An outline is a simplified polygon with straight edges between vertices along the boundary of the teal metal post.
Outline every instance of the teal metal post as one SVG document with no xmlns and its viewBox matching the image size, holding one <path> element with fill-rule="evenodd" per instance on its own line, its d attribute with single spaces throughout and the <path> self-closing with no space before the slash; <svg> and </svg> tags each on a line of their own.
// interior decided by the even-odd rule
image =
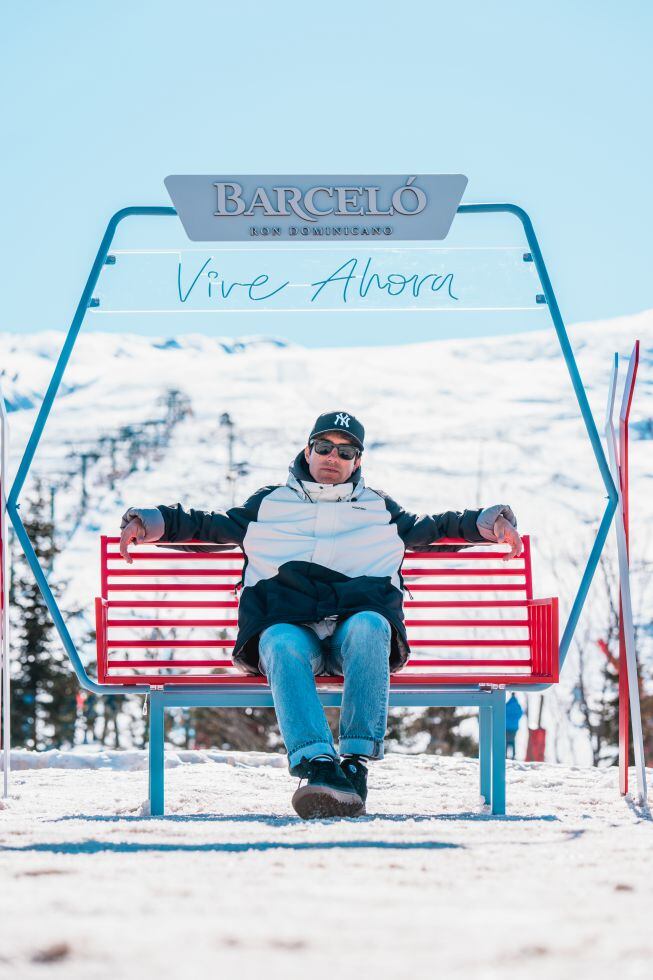
<svg viewBox="0 0 653 980">
<path fill-rule="evenodd" d="M 505 727 L 506 721 L 505 715 L 506 693 L 504 689 L 492 691 L 492 780 L 492 815 L 505 815 L 506 805 L 506 731 Z"/>
<path fill-rule="evenodd" d="M 492 709 L 488 707 L 480 707 L 479 712 L 479 758 L 480 780 L 480 794 L 486 804 L 491 804 L 491 770 L 492 748 Z"/>
<path fill-rule="evenodd" d="M 150 816 L 162 816 L 164 812 L 164 779 L 165 763 L 164 740 L 164 704 L 163 695 L 156 692 L 151 692 L 149 699 L 150 720 L 149 731 L 149 790 Z"/>
</svg>

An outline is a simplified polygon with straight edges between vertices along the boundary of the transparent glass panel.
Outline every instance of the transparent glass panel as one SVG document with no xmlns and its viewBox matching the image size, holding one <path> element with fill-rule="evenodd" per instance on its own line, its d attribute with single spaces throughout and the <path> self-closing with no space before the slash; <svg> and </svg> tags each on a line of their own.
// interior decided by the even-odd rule
<svg viewBox="0 0 653 980">
<path fill-rule="evenodd" d="M 190 242 L 176 216 L 134 216 L 118 225 L 109 263 L 102 270 L 83 331 L 133 333 L 161 338 L 193 334 L 225 338 L 269 337 L 309 347 L 373 346 L 514 333 L 541 329 L 549 323 L 547 306 L 535 298 L 543 292 L 533 263 L 523 260 L 529 249 L 520 223 L 512 214 L 458 214 L 445 242 L 392 242 L 379 238 L 285 242 L 269 240 L 211 245 Z"/>
<path fill-rule="evenodd" d="M 498 312 L 538 310 L 537 296 L 541 289 L 533 262 L 525 261 L 523 246 L 442 246 L 405 243 L 402 247 L 346 245 L 276 246 L 158 249 L 114 249 L 100 276 L 90 312 L 95 316 L 127 314 L 194 315 L 253 313 L 444 312 Z"/>
</svg>

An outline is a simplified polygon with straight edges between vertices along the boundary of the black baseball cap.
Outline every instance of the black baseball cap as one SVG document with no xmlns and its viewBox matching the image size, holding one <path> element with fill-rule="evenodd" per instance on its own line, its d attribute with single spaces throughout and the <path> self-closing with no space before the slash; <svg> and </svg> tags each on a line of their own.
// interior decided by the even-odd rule
<svg viewBox="0 0 653 980">
<path fill-rule="evenodd" d="M 316 437 L 325 433 L 338 431 L 347 436 L 363 452 L 365 431 L 361 422 L 348 412 L 328 412 L 320 415 L 317 419 L 309 436 L 309 442 Z"/>
</svg>

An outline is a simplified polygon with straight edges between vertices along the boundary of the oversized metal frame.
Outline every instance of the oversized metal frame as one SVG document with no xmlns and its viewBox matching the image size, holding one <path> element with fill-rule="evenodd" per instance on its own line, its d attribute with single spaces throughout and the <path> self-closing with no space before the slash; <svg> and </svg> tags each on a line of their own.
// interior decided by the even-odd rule
<svg viewBox="0 0 653 980">
<path fill-rule="evenodd" d="M 19 498 L 97 283 L 119 224 L 130 217 L 177 217 L 176 209 L 165 206 L 133 206 L 117 211 L 110 220 L 97 253 L 8 497 L 6 507 L 21 545 L 82 687 L 97 694 L 125 694 L 124 686 L 98 684 L 88 676 L 19 514 Z M 521 222 L 561 348 L 580 410 L 607 495 L 606 506 L 561 638 L 560 649 L 560 667 L 564 663 L 617 507 L 618 495 L 601 442 L 531 219 L 521 207 L 508 203 L 460 204 L 457 214 L 509 213 Z M 506 696 L 484 697 L 484 692 L 469 690 L 458 692 L 401 692 L 403 704 L 425 705 L 478 704 L 481 709 L 481 783 L 488 790 L 488 753 L 483 748 L 484 737 L 503 715 L 498 702 Z M 148 686 L 130 686 L 130 693 L 150 694 L 152 713 L 151 735 L 155 736 L 153 751 L 163 751 L 156 747 L 164 706 L 177 704 L 182 693 L 178 688 L 172 695 L 167 692 L 150 692 Z M 187 690 L 185 704 L 210 704 L 214 706 L 245 703 L 237 700 L 238 691 L 209 693 Z M 493 801 L 493 812 L 502 812 L 503 802 L 498 788 L 498 799 Z M 248 692 L 248 697 L 266 697 L 261 693 Z M 163 781 L 161 777 L 161 801 L 163 797 Z M 265 703 L 272 704 L 270 695 Z M 328 699 L 327 704 L 339 703 Z"/>
<path fill-rule="evenodd" d="M 1 733 L 3 768 L 3 797 L 7 799 L 9 786 L 11 735 L 10 706 L 10 658 L 8 589 L 9 583 L 9 544 L 7 534 L 6 511 L 6 491 L 7 485 L 9 428 L 3 390 L 0 382 L 0 670 L 1 680 L 0 701 Z"/>
</svg>

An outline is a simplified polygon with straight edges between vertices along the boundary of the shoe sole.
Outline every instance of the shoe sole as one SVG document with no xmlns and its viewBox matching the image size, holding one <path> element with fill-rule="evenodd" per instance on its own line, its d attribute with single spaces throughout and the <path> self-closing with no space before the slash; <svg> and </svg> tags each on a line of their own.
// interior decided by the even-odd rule
<svg viewBox="0 0 653 980">
<path fill-rule="evenodd" d="M 306 820 L 310 819 L 336 817 L 355 817 L 365 814 L 365 805 L 359 796 L 323 787 L 307 785 L 296 790 L 292 798 L 292 805 L 299 816 Z"/>
</svg>

